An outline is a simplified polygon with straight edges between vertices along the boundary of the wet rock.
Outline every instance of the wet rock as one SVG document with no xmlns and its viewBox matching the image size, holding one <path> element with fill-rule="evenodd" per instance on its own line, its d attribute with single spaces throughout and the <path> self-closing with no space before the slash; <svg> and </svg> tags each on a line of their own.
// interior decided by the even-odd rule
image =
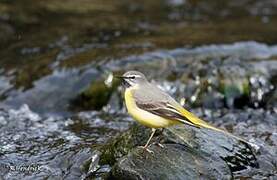
<svg viewBox="0 0 277 180">
<path fill-rule="evenodd" d="M 101 152 L 95 149 L 94 154 L 91 158 L 91 162 L 89 163 L 89 167 L 88 172 L 85 178 L 89 179 L 94 178 L 108 179 L 107 178 L 108 176 L 111 169 L 112 168 L 108 165 L 100 166 L 99 160 L 100 161 Z"/>
<path fill-rule="evenodd" d="M 13 96 L 9 96 L 3 103 L 12 106 L 19 107 L 23 104 L 28 104 L 31 109 L 37 112 L 46 113 L 54 113 L 59 112 L 59 113 L 67 111 L 68 107 L 69 101 L 76 97 L 81 90 L 87 87 L 90 82 L 97 78 L 97 71 L 92 68 L 91 69 L 71 70 L 61 70 L 55 71 L 50 75 L 46 76 L 39 80 L 34 83 L 32 88 L 22 92 L 22 90 L 14 91 Z"/>
<path fill-rule="evenodd" d="M 162 149 L 156 146 L 151 148 L 154 152 L 154 154 L 150 154 L 142 149 L 137 148 L 130 153 L 126 156 L 119 160 L 119 161 L 113 169 L 112 176 L 118 179 L 155 179 L 159 178 L 170 179 L 196 179 L 200 178 L 211 179 L 231 179 L 231 174 L 229 168 L 225 164 L 223 160 L 216 156 L 207 156 L 194 150 L 193 148 L 179 144 L 168 144 Z"/>
<path fill-rule="evenodd" d="M 152 179 L 156 177 L 165 177 L 165 179 L 175 178 L 180 179 L 186 177 L 195 178 L 230 179 L 232 176 L 232 172 L 244 169 L 257 166 L 255 155 L 250 147 L 243 143 L 231 138 L 224 134 L 205 129 L 193 129 L 189 127 L 181 126 L 171 127 L 164 130 L 163 133 L 157 136 L 155 140 L 162 138 L 165 147 L 163 148 L 153 145 L 148 148 L 155 153 L 153 154 L 145 152 L 140 148 L 133 148 L 134 146 L 143 145 L 147 139 L 150 133 L 149 129 L 139 126 L 134 126 L 131 130 L 120 136 L 108 146 L 102 155 L 101 164 L 117 162 L 113 168 L 111 176 L 114 178 L 125 179 L 144 179 L 148 178 Z"/>
</svg>

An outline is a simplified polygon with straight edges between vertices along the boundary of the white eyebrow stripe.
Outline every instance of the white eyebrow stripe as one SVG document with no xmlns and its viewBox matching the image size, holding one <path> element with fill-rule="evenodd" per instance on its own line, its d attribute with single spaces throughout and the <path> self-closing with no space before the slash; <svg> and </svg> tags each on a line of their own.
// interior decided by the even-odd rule
<svg viewBox="0 0 277 180">
<path fill-rule="evenodd" d="M 126 77 L 142 77 L 139 75 L 129 75 Z"/>
</svg>

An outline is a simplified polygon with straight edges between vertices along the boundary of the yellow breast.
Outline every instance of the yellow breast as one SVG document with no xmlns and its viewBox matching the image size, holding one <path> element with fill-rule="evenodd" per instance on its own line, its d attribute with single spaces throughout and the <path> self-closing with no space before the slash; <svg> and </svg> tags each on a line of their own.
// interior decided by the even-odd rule
<svg viewBox="0 0 277 180">
<path fill-rule="evenodd" d="M 153 128 L 161 128 L 176 124 L 179 123 L 173 120 L 169 120 L 151 113 L 141 109 L 137 107 L 136 102 L 135 104 L 135 99 L 133 98 L 132 91 L 136 90 L 136 87 L 130 87 L 125 90 L 125 101 L 128 112 L 132 117 L 140 123 L 148 127 Z"/>
</svg>

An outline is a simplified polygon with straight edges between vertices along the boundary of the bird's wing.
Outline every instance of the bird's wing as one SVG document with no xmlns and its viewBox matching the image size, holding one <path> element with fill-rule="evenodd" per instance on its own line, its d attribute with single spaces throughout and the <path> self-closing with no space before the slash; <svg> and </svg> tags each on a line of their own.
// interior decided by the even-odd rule
<svg viewBox="0 0 277 180">
<path fill-rule="evenodd" d="M 165 102 L 159 101 L 161 102 L 154 102 L 156 103 L 150 102 L 148 103 L 136 102 L 136 104 L 139 108 L 156 115 L 160 116 L 169 120 L 173 120 L 181 122 L 195 127 L 200 127 L 196 124 L 195 124 L 184 116 L 183 115 L 183 114 L 170 104 Z"/>
</svg>

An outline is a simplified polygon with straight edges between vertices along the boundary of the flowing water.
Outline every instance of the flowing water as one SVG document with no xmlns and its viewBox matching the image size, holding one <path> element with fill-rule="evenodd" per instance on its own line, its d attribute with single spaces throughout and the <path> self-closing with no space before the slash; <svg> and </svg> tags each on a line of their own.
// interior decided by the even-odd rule
<svg viewBox="0 0 277 180">
<path fill-rule="evenodd" d="M 7 1 L 0 1 L 0 179 L 16 179 L 20 178 L 30 179 L 61 178 L 74 179 L 87 176 L 87 164 L 94 152 L 95 148 L 100 146 L 119 133 L 128 129 L 134 122 L 127 114 L 122 101 L 122 88 L 114 78 L 114 74 L 119 74 L 132 69 L 140 70 L 167 92 L 173 95 L 177 100 L 203 118 L 261 145 L 262 149 L 259 158 L 260 168 L 235 173 L 235 177 L 242 178 L 253 177 L 257 179 L 273 178 L 277 168 L 276 150 L 277 140 L 277 108 L 276 104 L 277 68 L 277 4 L 274 0 L 260 1 L 211 1 L 199 0 L 129 1 L 91 1 L 85 0 L 49 1 L 20 0 Z M 109 171 L 110 167 L 103 167 L 104 171 Z"/>
</svg>

